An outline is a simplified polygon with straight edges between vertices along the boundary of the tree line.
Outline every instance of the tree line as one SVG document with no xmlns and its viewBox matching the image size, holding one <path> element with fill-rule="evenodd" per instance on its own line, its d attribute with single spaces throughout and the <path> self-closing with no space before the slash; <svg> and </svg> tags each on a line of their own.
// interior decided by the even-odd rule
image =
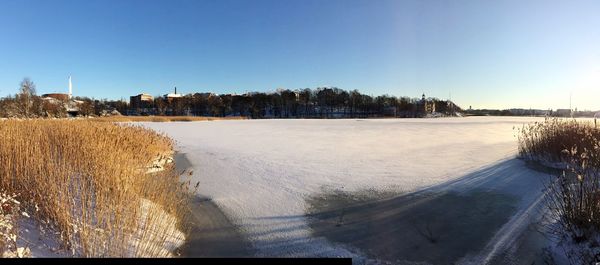
<svg viewBox="0 0 600 265">
<path fill-rule="evenodd" d="M 152 101 L 141 104 L 132 104 L 122 100 L 101 100 L 85 97 L 75 97 L 69 100 L 44 99 L 36 94 L 36 86 L 30 78 L 26 78 L 19 84 L 19 93 L 0 99 L 0 117 L 18 118 L 53 117 L 59 118 L 71 115 L 90 116 L 101 116 L 113 114 L 138 115 L 171 115 L 214 116 L 218 117 L 231 116 L 243 116 L 251 118 L 357 118 L 380 117 L 420 117 L 432 114 L 443 116 L 451 116 L 463 110 L 448 100 L 440 100 L 436 98 L 419 98 L 399 97 L 387 95 L 374 96 L 361 93 L 357 90 L 348 91 L 335 87 L 321 87 L 314 89 L 309 88 L 292 90 L 288 89 L 279 89 L 272 93 L 260 92 L 252 92 L 241 95 L 231 94 L 195 93 L 176 98 L 167 98 L 162 96 L 154 97 Z"/>
<path fill-rule="evenodd" d="M 206 116 L 244 116 L 252 118 L 345 118 L 388 117 L 418 117 L 434 113 L 438 115 L 453 115 L 462 110 L 449 100 L 440 100 L 436 98 L 429 98 L 425 99 L 393 96 L 387 95 L 373 96 L 361 93 L 357 90 L 348 91 L 335 87 L 320 87 L 315 89 L 308 88 L 295 90 L 281 89 L 271 93 L 259 92 L 252 92 L 241 95 L 231 94 L 198 93 L 188 94 L 178 98 L 155 97 L 152 102 L 145 102 L 129 109 L 128 113 L 132 115 L 171 115 L 176 116 L 183 115 Z M 429 111 L 425 108 L 425 103 L 430 106 Z"/>
</svg>

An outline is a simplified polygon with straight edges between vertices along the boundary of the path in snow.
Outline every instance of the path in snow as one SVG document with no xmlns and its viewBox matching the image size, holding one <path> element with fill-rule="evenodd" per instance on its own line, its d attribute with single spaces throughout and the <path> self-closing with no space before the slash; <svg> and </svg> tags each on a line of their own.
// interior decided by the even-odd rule
<svg viewBox="0 0 600 265">
<path fill-rule="evenodd" d="M 314 236 L 305 216 L 308 206 L 307 199 L 328 190 L 341 190 L 349 192 L 371 189 L 399 193 L 413 191 L 458 178 L 507 158 L 514 157 L 517 146 L 514 127 L 520 127 L 524 123 L 543 119 L 537 118 L 470 117 L 468 118 L 341 120 L 256 120 L 197 122 L 143 123 L 148 127 L 164 132 L 176 140 L 180 152 L 186 153 L 194 169 L 194 181 L 200 181 L 200 193 L 212 199 L 243 232 L 251 241 L 257 256 L 340 256 L 357 257 L 363 254 L 349 246 L 332 243 L 324 237 Z"/>
<path fill-rule="evenodd" d="M 325 237 L 334 242 L 348 244 L 360 249 L 372 259 L 393 263 L 412 262 L 425 262 L 433 264 L 486 264 L 499 254 L 504 254 L 513 246 L 520 243 L 517 239 L 520 235 L 538 215 L 536 211 L 540 204 L 543 185 L 547 174 L 528 169 L 523 161 L 516 159 L 510 159 L 474 172 L 459 179 L 440 184 L 420 191 L 385 200 L 361 203 L 353 202 L 352 196 L 347 196 L 345 201 L 332 200 L 331 195 L 321 195 L 309 200 L 315 213 L 311 214 L 310 225 L 316 235 Z M 517 260 L 521 263 L 529 263 L 521 257 L 514 257 L 508 254 L 504 260 L 492 262 L 499 264 L 506 264 L 505 259 Z"/>
</svg>

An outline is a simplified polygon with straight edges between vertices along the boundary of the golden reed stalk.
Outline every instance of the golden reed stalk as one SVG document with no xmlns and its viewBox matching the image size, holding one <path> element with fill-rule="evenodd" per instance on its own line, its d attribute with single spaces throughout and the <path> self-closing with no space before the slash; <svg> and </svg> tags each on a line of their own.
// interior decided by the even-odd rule
<svg viewBox="0 0 600 265">
<path fill-rule="evenodd" d="M 105 117 L 91 118 L 96 121 L 115 122 L 165 122 L 188 121 L 203 121 L 226 120 L 240 120 L 246 119 L 248 118 L 239 116 L 227 117 L 212 117 L 190 116 L 109 116 Z"/>
<path fill-rule="evenodd" d="M 35 213 L 35 218 L 52 226 L 59 232 L 64 247 L 77 256 L 91 257 L 158 256 L 169 255 L 161 248 L 173 238 L 181 235 L 167 227 L 173 226 L 184 232 L 188 209 L 189 193 L 172 166 L 163 171 L 147 174 L 147 168 L 156 157 L 173 152 L 173 141 L 153 131 L 140 127 L 82 120 L 0 120 L 0 190 L 18 194 L 19 199 L 27 207 L 40 209 Z"/>
</svg>

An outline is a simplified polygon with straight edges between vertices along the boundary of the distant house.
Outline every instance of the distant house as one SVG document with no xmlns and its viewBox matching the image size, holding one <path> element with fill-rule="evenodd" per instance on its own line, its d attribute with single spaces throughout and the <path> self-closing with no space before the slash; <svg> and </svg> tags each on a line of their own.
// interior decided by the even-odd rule
<svg viewBox="0 0 600 265">
<path fill-rule="evenodd" d="M 168 102 L 173 102 L 171 101 L 177 100 L 183 97 L 183 95 L 177 93 L 177 89 L 175 86 L 174 91 L 174 93 L 170 93 L 166 94 L 163 96 Z"/>
<path fill-rule="evenodd" d="M 563 117 L 570 117 L 572 112 L 571 109 L 557 109 L 554 116 Z"/>
<path fill-rule="evenodd" d="M 210 92 L 205 92 L 207 93 L 196 93 L 192 96 L 199 98 L 206 98 L 214 97 L 218 96 L 214 93 Z"/>
<path fill-rule="evenodd" d="M 136 115 L 143 114 L 151 114 L 153 111 L 153 107 L 154 99 L 151 95 L 144 93 L 136 95 L 130 97 L 130 108 L 128 111 L 128 113 Z"/>
<path fill-rule="evenodd" d="M 69 93 L 54 93 L 42 94 L 42 100 L 48 103 L 57 105 L 60 104 L 64 104 L 66 110 L 69 115 L 73 116 L 77 116 L 80 111 L 79 105 L 83 103 L 83 101 L 76 100 L 72 98 L 72 84 L 71 77 L 69 77 L 69 87 L 68 89 Z"/>
<path fill-rule="evenodd" d="M 417 112 L 425 114 L 432 114 L 436 111 L 435 102 L 432 100 L 427 100 L 425 94 L 422 94 L 422 96 L 421 100 L 417 102 L 416 107 L 417 105 Z"/>
<path fill-rule="evenodd" d="M 136 95 L 130 97 L 130 107 L 133 109 L 146 108 L 150 108 L 152 105 L 154 99 L 151 95 L 144 93 Z"/>
<path fill-rule="evenodd" d="M 46 94 L 43 94 L 42 97 L 43 100 L 47 100 L 52 101 L 56 100 L 57 101 L 61 101 L 65 102 L 69 100 L 70 98 L 69 94 L 63 93 L 50 93 Z"/>
</svg>

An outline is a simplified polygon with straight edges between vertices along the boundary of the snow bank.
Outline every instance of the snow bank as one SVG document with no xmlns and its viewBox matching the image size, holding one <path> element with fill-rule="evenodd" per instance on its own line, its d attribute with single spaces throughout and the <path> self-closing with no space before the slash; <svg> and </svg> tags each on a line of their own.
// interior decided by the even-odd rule
<svg viewBox="0 0 600 265">
<path fill-rule="evenodd" d="M 140 202 L 141 208 L 140 225 L 130 241 L 128 257 L 172 257 L 175 250 L 182 246 L 185 242 L 185 234 L 177 229 L 177 225 L 178 221 L 176 217 L 167 213 L 161 206 L 147 199 L 142 199 Z"/>
<path fill-rule="evenodd" d="M 517 143 L 513 127 L 519 127 L 524 123 L 540 120 L 544 118 L 503 117 L 470 117 L 468 118 L 336 120 L 256 120 L 197 122 L 147 123 L 143 125 L 167 134 L 176 140 L 180 152 L 186 153 L 195 170 L 193 182 L 200 182 L 200 193 L 211 198 L 220 207 L 244 230 L 258 251 L 257 256 L 341 256 L 354 257 L 359 253 L 346 247 L 329 244 L 324 238 L 312 238 L 304 216 L 306 208 L 305 200 L 309 195 L 321 192 L 325 189 L 349 191 L 372 189 L 405 192 L 411 191 L 463 176 L 477 169 L 515 155 L 517 150 Z"/>
<path fill-rule="evenodd" d="M 19 223 L 19 234 L 17 240 L 17 245 L 26 248 L 30 250 L 30 257 L 54 258 L 65 257 L 72 257 L 72 254 L 61 246 L 61 242 L 59 233 L 49 228 L 44 228 L 48 226 L 39 222 L 33 218 L 20 218 Z"/>
<path fill-rule="evenodd" d="M 60 249 L 60 242 L 58 234 L 47 229 L 32 217 L 23 209 L 21 209 L 21 202 L 16 200 L 17 194 L 10 195 L 2 192 L 0 196 L 0 258 L 16 258 L 39 257 L 63 257 L 68 256 L 65 251 Z"/>
</svg>

